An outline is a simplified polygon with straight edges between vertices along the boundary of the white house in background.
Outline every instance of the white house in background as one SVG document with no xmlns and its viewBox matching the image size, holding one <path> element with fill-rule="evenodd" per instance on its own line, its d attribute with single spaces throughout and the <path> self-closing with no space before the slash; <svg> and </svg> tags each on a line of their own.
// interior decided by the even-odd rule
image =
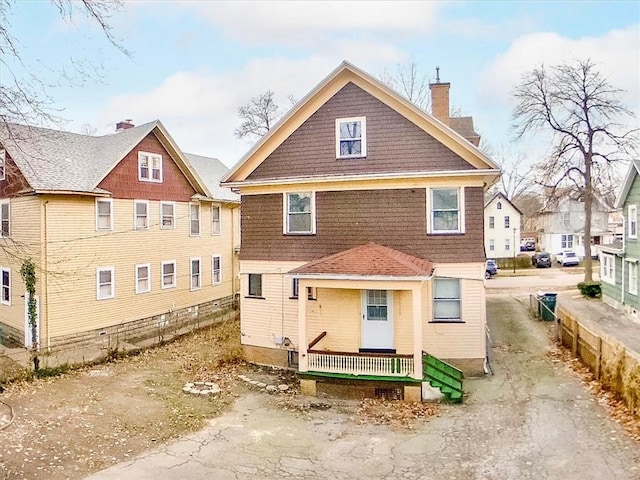
<svg viewBox="0 0 640 480">
<path fill-rule="evenodd" d="M 519 252 L 519 248 L 521 231 L 521 220 L 522 214 L 520 210 L 508 200 L 506 196 L 501 193 L 497 193 L 484 206 L 485 251 L 487 258 L 510 258 Z"/>
<path fill-rule="evenodd" d="M 539 241 L 542 249 L 550 253 L 555 254 L 566 249 L 573 249 L 579 257 L 584 258 L 584 236 L 585 214 L 584 203 L 581 197 L 569 193 L 560 198 L 554 198 L 550 200 L 544 210 L 537 215 L 536 224 L 539 235 Z M 591 231 L 591 245 L 600 245 L 605 243 L 605 237 L 610 237 L 609 224 L 609 214 L 611 210 L 600 198 L 594 197 L 592 212 Z M 596 250 L 592 248 L 592 255 L 596 255 Z"/>
</svg>

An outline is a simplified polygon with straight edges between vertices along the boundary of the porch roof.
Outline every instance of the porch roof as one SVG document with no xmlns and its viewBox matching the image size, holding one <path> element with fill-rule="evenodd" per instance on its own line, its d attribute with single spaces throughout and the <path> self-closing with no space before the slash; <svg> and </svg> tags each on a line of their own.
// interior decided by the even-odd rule
<svg viewBox="0 0 640 480">
<path fill-rule="evenodd" d="M 374 243 L 368 243 L 325 257 L 312 261 L 287 273 L 291 275 L 303 277 L 308 275 L 315 277 L 366 277 L 407 279 L 427 279 L 433 276 L 435 265 L 430 261 L 409 255 L 394 249 Z"/>
</svg>

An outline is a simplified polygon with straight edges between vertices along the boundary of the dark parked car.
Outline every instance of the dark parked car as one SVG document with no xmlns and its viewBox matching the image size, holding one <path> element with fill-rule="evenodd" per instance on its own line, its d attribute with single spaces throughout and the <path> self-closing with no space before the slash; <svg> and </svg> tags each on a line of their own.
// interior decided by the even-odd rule
<svg viewBox="0 0 640 480">
<path fill-rule="evenodd" d="M 497 270 L 498 270 L 495 260 L 487 260 L 486 263 L 486 267 L 485 278 L 488 279 L 497 274 Z"/>
<path fill-rule="evenodd" d="M 529 241 L 522 243 L 520 246 L 520 251 L 534 251 L 535 249 L 535 242 L 531 241 Z"/>
<path fill-rule="evenodd" d="M 547 268 L 551 267 L 552 263 L 550 254 L 546 252 L 538 252 L 532 256 L 532 265 L 538 268 Z"/>
</svg>

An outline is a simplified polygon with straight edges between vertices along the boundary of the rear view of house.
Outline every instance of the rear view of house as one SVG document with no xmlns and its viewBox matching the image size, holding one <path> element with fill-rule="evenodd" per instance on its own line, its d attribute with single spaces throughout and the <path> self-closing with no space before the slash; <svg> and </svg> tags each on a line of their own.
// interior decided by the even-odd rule
<svg viewBox="0 0 640 480">
<path fill-rule="evenodd" d="M 406 398 L 420 399 L 421 385 L 434 357 L 447 361 L 469 374 L 482 374 L 485 357 L 485 311 L 483 221 L 484 189 L 500 175 L 496 166 L 475 146 L 478 140 L 469 118 L 458 123 L 465 128 L 462 136 L 451 128 L 458 120 L 449 118 L 448 84 L 436 83 L 431 86 L 440 97 L 432 102 L 442 110 L 439 120 L 429 115 L 363 71 L 345 62 L 304 98 L 226 175 L 222 183 L 240 192 L 242 199 L 242 246 L 240 254 L 241 306 L 241 338 L 247 358 L 256 363 L 297 368 L 309 393 L 336 381 L 351 381 L 351 388 L 369 391 L 385 385 L 400 389 Z"/>
<path fill-rule="evenodd" d="M 28 259 L 36 266 L 36 314 L 35 339 L 41 351 L 90 342 L 116 349 L 120 342 L 149 337 L 160 339 L 183 326 L 231 306 L 233 302 L 235 277 L 233 251 L 237 241 L 238 197 L 227 189 L 221 189 L 217 182 L 226 169 L 218 160 L 184 155 L 159 120 L 136 127 L 123 121 L 117 133 L 99 137 L 18 125 L 9 125 L 0 132 L 0 202 L 2 213 L 0 264 L 2 272 L 2 300 L 0 304 L 0 331 L 4 345 L 31 346 L 34 338 L 26 313 L 25 286 L 19 271 Z"/>
</svg>

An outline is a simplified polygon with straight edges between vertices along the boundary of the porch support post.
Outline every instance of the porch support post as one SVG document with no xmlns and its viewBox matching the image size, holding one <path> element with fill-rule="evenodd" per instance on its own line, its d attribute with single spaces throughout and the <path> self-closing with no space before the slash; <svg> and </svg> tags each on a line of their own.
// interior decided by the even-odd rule
<svg viewBox="0 0 640 480">
<path fill-rule="evenodd" d="M 419 282 L 412 289 L 413 337 L 413 346 L 414 368 L 413 378 L 422 380 L 423 376 L 422 360 L 423 340 L 423 310 L 422 289 L 424 282 Z"/>
<path fill-rule="evenodd" d="M 307 301 L 308 301 L 306 293 L 306 284 L 299 280 L 298 311 L 298 339 L 299 349 L 298 368 L 299 372 L 304 372 L 308 371 L 308 343 L 307 336 L 306 313 Z"/>
</svg>

